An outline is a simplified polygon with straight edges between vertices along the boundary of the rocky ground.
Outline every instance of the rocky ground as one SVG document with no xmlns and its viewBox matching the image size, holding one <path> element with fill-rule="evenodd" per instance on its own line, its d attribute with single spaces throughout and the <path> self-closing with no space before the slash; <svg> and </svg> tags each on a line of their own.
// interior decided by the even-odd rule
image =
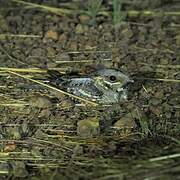
<svg viewBox="0 0 180 180">
<path fill-rule="evenodd" d="M 64 179 L 179 179 L 179 153 L 180 90 L 180 64 L 180 30 L 179 1 L 155 1 L 151 0 L 141 1 L 132 0 L 122 3 L 123 19 L 113 23 L 112 17 L 113 7 L 111 1 L 103 1 L 103 9 L 94 19 L 86 3 L 79 1 L 27 1 L 29 2 L 44 5 L 51 7 L 71 9 L 71 11 L 62 15 L 58 12 L 17 1 L 6 1 L 0 0 L 0 138 L 0 173 L 1 179 Z M 38 82 L 54 81 L 48 72 L 54 70 L 67 75 L 74 70 L 82 74 L 88 74 L 93 68 L 97 68 L 102 65 L 106 67 L 116 68 L 129 75 L 135 81 L 129 89 L 129 101 L 109 106 L 94 106 L 88 103 L 80 102 L 52 88 L 51 84 L 44 85 Z M 132 10 L 137 10 L 134 14 Z"/>
</svg>

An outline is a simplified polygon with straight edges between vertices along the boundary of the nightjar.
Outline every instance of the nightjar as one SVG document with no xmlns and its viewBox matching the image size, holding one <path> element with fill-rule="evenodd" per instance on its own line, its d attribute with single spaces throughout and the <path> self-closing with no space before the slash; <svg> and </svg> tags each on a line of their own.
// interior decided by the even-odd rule
<svg viewBox="0 0 180 180">
<path fill-rule="evenodd" d="M 57 85 L 61 88 L 77 96 L 96 102 L 100 104 L 111 104 L 121 102 L 123 102 L 127 100 L 127 90 L 128 84 L 134 82 L 129 77 L 118 70 L 114 69 L 106 68 L 105 69 L 101 69 L 94 72 L 88 75 L 83 76 L 81 75 L 72 75 L 63 77 L 55 78 L 59 80 L 55 82 L 57 87 Z"/>
</svg>

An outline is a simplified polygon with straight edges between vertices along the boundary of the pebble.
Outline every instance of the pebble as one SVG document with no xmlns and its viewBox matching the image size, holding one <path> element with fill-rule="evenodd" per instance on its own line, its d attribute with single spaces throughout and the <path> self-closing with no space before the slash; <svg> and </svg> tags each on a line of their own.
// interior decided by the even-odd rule
<svg viewBox="0 0 180 180">
<path fill-rule="evenodd" d="M 157 98 L 154 98 L 154 97 L 150 99 L 149 102 L 150 104 L 156 106 L 161 103 L 161 100 Z"/>
<path fill-rule="evenodd" d="M 31 98 L 29 104 L 30 106 L 40 108 L 48 108 L 52 107 L 52 102 L 51 104 L 50 98 L 49 98 L 46 96 L 35 96 Z"/>
<path fill-rule="evenodd" d="M 168 98 L 168 104 L 173 105 L 179 105 L 180 103 L 180 96 L 177 94 L 173 94 L 175 95 L 170 95 Z"/>
<path fill-rule="evenodd" d="M 113 127 L 117 128 L 118 129 L 126 129 L 124 128 L 132 129 L 136 127 L 136 124 L 133 118 L 131 117 L 128 116 L 130 115 L 125 115 L 127 116 L 122 117 L 115 123 Z"/>
<path fill-rule="evenodd" d="M 84 33 L 84 29 L 83 25 L 79 24 L 78 24 L 75 29 L 76 34 L 83 34 Z"/>
<path fill-rule="evenodd" d="M 4 152 L 11 152 L 15 150 L 16 148 L 16 144 L 12 142 L 8 143 L 7 143 L 4 148 Z"/>
<path fill-rule="evenodd" d="M 46 56 L 46 50 L 42 48 L 35 47 L 31 50 L 30 55 L 31 56 L 43 57 Z"/>
<path fill-rule="evenodd" d="M 90 17 L 86 15 L 80 15 L 79 17 L 80 23 L 84 24 L 88 24 L 90 20 Z"/>
<path fill-rule="evenodd" d="M 12 128 L 8 128 L 8 132 L 12 139 L 18 140 L 21 139 L 21 134 L 18 127 L 10 127 Z"/>
<path fill-rule="evenodd" d="M 94 118 L 90 118 L 78 121 L 77 126 L 77 134 L 82 137 L 90 137 L 88 138 L 99 135 L 100 131 L 100 128 L 99 121 L 95 116 Z"/>
<path fill-rule="evenodd" d="M 160 59 L 160 64 L 164 65 L 168 65 L 169 64 L 169 60 L 167 58 L 164 58 Z"/>
<path fill-rule="evenodd" d="M 149 66 L 141 66 L 139 69 L 139 71 L 146 72 L 152 72 L 153 70 L 153 68 Z"/>
<path fill-rule="evenodd" d="M 78 47 L 78 46 L 77 42 L 70 42 L 69 45 L 69 49 L 73 51 L 77 51 Z"/>
<path fill-rule="evenodd" d="M 71 158 L 75 158 L 75 157 L 83 154 L 83 147 L 82 146 L 78 144 L 78 145 L 75 146 L 73 150 L 73 154 L 72 154 Z"/>
<path fill-rule="evenodd" d="M 57 52 L 53 47 L 48 47 L 46 48 L 47 52 L 47 56 L 54 56 L 58 53 Z"/>
<path fill-rule="evenodd" d="M 175 118 L 180 118 L 180 111 L 176 111 L 174 115 Z"/>
<path fill-rule="evenodd" d="M 176 43 L 179 47 L 180 45 L 180 34 L 176 36 L 175 37 Z"/>
<path fill-rule="evenodd" d="M 133 35 L 133 33 L 129 27 L 126 28 L 121 31 L 121 35 L 127 38 L 128 39 L 130 39 Z"/>
<path fill-rule="evenodd" d="M 50 109 L 44 109 L 39 113 L 38 117 L 42 118 L 43 117 L 48 117 L 52 114 L 51 113 Z"/>
<path fill-rule="evenodd" d="M 9 27 L 6 21 L 2 15 L 0 15 L 0 23 L 1 25 L 0 30 L 4 31 L 8 31 L 9 29 Z"/>
<path fill-rule="evenodd" d="M 50 61 L 48 61 L 47 64 L 47 68 L 56 68 L 57 67 L 57 63 Z"/>
<path fill-rule="evenodd" d="M 157 108 L 159 107 L 154 107 L 150 106 L 150 111 L 157 116 L 160 117 L 162 113 L 162 108 L 161 107 Z"/>
<path fill-rule="evenodd" d="M 45 38 L 53 39 L 54 40 L 58 40 L 58 32 L 57 31 L 49 30 L 45 33 Z"/>
<path fill-rule="evenodd" d="M 71 101 L 69 100 L 62 100 L 60 104 L 59 105 L 60 109 L 68 109 L 72 107 L 73 105 Z"/>
<path fill-rule="evenodd" d="M 67 33 L 64 33 L 60 35 L 59 38 L 59 42 L 63 44 L 64 43 L 67 41 L 68 37 L 67 38 Z"/>
<path fill-rule="evenodd" d="M 28 176 L 28 171 L 26 169 L 25 163 L 22 161 L 14 161 L 12 165 L 13 171 L 13 175 L 16 177 L 23 178 Z"/>
<path fill-rule="evenodd" d="M 70 61 L 70 56 L 66 53 L 63 53 L 59 54 L 59 55 L 56 60 L 59 61 L 57 60 L 62 61 Z"/>
<path fill-rule="evenodd" d="M 160 89 L 157 89 L 159 90 L 155 92 L 154 95 L 157 99 L 158 98 L 162 99 L 164 96 L 164 91 Z"/>
</svg>

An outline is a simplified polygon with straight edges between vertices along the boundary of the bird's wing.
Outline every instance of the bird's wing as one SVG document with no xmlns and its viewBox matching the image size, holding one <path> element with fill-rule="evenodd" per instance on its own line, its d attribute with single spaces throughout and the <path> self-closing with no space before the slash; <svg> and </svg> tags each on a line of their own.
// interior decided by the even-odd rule
<svg viewBox="0 0 180 180">
<path fill-rule="evenodd" d="M 69 91 L 75 94 L 76 95 L 89 98 L 95 98 L 97 99 L 101 97 L 103 93 L 95 86 L 94 82 L 95 81 L 90 78 L 74 78 L 76 79 L 72 79 L 68 87 L 68 91 Z"/>
</svg>

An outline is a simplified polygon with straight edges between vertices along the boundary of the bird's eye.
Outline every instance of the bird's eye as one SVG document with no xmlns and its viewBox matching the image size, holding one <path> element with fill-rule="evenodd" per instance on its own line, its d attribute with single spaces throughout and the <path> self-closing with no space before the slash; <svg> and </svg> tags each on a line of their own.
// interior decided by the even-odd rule
<svg viewBox="0 0 180 180">
<path fill-rule="evenodd" d="M 115 76 L 111 76 L 109 77 L 110 81 L 114 82 L 115 80 L 116 82 L 116 77 Z"/>
</svg>

